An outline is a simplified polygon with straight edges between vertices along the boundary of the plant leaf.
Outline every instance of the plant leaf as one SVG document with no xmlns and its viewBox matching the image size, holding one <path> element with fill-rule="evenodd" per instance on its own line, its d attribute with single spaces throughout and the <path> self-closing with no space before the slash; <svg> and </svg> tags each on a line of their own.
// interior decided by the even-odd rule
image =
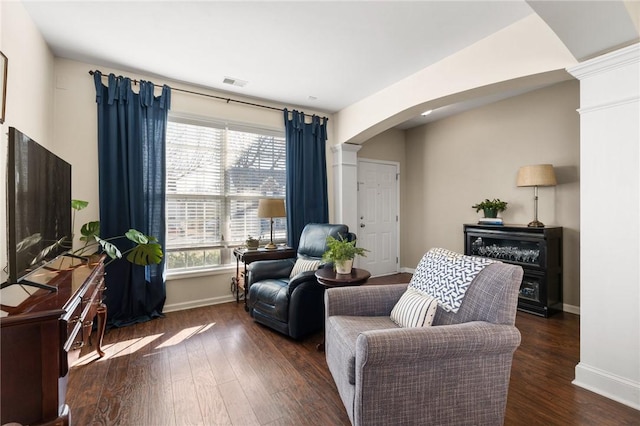
<svg viewBox="0 0 640 426">
<path fill-rule="evenodd" d="M 63 237 L 50 245 L 41 250 L 31 262 L 31 266 L 39 263 L 49 255 L 52 251 L 58 247 L 62 246 L 62 244 L 66 238 L 67 237 Z"/>
<path fill-rule="evenodd" d="M 152 264 L 158 264 L 162 261 L 163 253 L 160 244 L 153 242 L 142 244 L 140 244 L 132 249 L 126 257 L 129 262 L 139 265 L 144 266 Z"/>
<path fill-rule="evenodd" d="M 28 248 L 38 243 L 42 240 L 42 237 L 40 233 L 36 233 L 27 237 L 22 240 L 16 245 L 16 249 L 17 253 L 21 253 L 22 252 Z"/>
<path fill-rule="evenodd" d="M 89 203 L 87 201 L 79 200 L 71 200 L 71 205 L 72 209 L 79 211 L 87 207 Z"/>
<path fill-rule="evenodd" d="M 130 240 L 136 243 L 137 244 L 141 244 L 143 245 L 149 243 L 150 239 L 150 238 L 145 235 L 141 232 L 135 229 L 130 229 L 129 231 L 125 233 L 125 236 Z"/>
<path fill-rule="evenodd" d="M 88 241 L 94 238 L 99 242 L 98 238 L 100 234 L 100 221 L 93 221 L 84 224 L 81 229 L 82 238 L 81 236 L 80 239 L 82 241 Z"/>
<path fill-rule="evenodd" d="M 122 258 L 122 254 L 118 248 L 113 244 L 96 236 L 92 237 L 100 244 L 104 252 L 112 259 L 118 258 Z"/>
</svg>

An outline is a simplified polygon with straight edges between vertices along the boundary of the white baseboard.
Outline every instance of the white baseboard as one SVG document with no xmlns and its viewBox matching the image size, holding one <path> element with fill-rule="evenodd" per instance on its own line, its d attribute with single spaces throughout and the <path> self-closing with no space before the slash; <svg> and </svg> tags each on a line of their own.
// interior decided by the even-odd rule
<svg viewBox="0 0 640 426">
<path fill-rule="evenodd" d="M 581 362 L 575 368 L 576 378 L 572 383 L 576 385 L 633 408 L 640 411 L 640 383 L 629 380 L 585 364 Z"/>
<path fill-rule="evenodd" d="M 227 296 L 222 296 L 204 299 L 194 300 L 186 302 L 180 303 L 176 303 L 169 305 L 165 305 L 163 309 L 163 313 L 172 312 L 201 307 L 224 303 L 232 302 L 236 302 L 235 296 L 231 295 L 225 295 Z M 245 303 L 242 300 L 241 303 Z"/>
<path fill-rule="evenodd" d="M 580 307 L 578 306 L 571 305 L 567 304 L 563 304 L 563 311 L 566 312 L 578 315 L 580 315 Z"/>
<path fill-rule="evenodd" d="M 400 270 L 401 273 L 407 273 L 414 274 L 415 272 L 415 268 L 410 268 L 402 267 Z"/>
</svg>

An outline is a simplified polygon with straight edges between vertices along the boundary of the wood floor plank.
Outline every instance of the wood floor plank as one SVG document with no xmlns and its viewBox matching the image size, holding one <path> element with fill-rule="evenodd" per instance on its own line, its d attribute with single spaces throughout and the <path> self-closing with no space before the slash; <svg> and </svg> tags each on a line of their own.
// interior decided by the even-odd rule
<svg viewBox="0 0 640 426">
<path fill-rule="evenodd" d="M 265 341 L 255 329 L 250 332 L 244 329 L 236 336 L 251 345 L 251 349 L 247 350 L 247 363 L 253 366 L 258 373 L 266 388 L 270 390 L 273 394 L 288 388 L 299 373 L 282 353 L 277 350 L 277 346 L 271 341 Z M 266 358 L 262 353 L 267 352 L 271 355 Z M 278 341 L 282 341 L 281 337 Z"/>
<path fill-rule="evenodd" d="M 97 404 L 97 409 L 94 416 L 94 421 L 101 425 L 124 424 L 130 424 L 129 420 L 130 412 L 129 399 L 130 395 L 129 388 L 131 384 L 128 379 L 128 368 L 119 366 L 112 362 L 105 380 L 103 391 Z"/>
<path fill-rule="evenodd" d="M 220 393 L 214 373 L 211 368 L 202 342 L 197 335 L 193 338 L 193 342 L 200 342 L 196 345 L 191 345 L 187 348 L 189 364 L 191 368 L 193 378 L 195 385 L 195 390 L 201 413 L 204 424 L 231 425 L 231 420 L 227 413 L 222 395 Z"/>
<path fill-rule="evenodd" d="M 232 381 L 220 385 L 219 388 L 225 402 L 226 408 L 233 425 L 242 425 L 246 426 L 259 425 L 258 418 L 252 409 L 248 408 L 251 407 L 240 383 L 236 381 Z"/>
<path fill-rule="evenodd" d="M 176 424 L 175 405 L 171 381 L 170 366 L 168 353 L 160 351 L 155 351 L 145 356 L 149 362 L 147 371 L 148 377 L 148 383 L 150 383 L 148 395 L 149 399 L 149 404 L 147 408 L 149 420 L 149 425 L 156 425 L 171 426 Z"/>
<path fill-rule="evenodd" d="M 223 350 L 219 340 L 214 333 L 206 332 L 201 337 L 203 347 L 207 361 L 215 378 L 217 384 L 228 382 L 237 379 L 227 357 Z"/>
<path fill-rule="evenodd" d="M 218 386 L 207 380 L 199 377 L 196 381 L 196 391 L 204 425 L 230 425 L 233 424 L 226 408 L 224 398 Z"/>
<path fill-rule="evenodd" d="M 205 425 L 198 400 L 195 383 L 193 377 L 182 377 L 172 382 L 172 386 L 174 406 L 175 420 L 176 425 Z"/>
<path fill-rule="evenodd" d="M 261 423 L 268 423 L 283 416 L 283 409 L 272 396 L 273 392 L 264 381 L 258 365 L 258 371 L 254 368 L 249 360 L 251 352 L 258 349 L 252 347 L 247 340 L 240 342 L 231 336 L 230 338 L 222 340 L 223 347 L 229 351 L 233 349 L 234 356 L 230 357 L 231 351 L 228 355 L 232 367 L 236 374 L 237 381 L 241 386 L 248 400 L 248 404 L 246 408 L 252 410 L 255 414 L 259 413 L 259 419 Z M 237 351 L 239 343 L 242 349 Z"/>
<path fill-rule="evenodd" d="M 160 426 L 181 424 L 224 425 L 350 425 L 348 417 L 326 364 L 325 353 L 315 351 L 315 345 L 323 339 L 321 332 L 296 341 L 254 322 L 241 303 L 231 303 L 169 313 L 164 317 L 145 323 L 108 331 L 104 340 L 106 356 L 99 361 L 90 348 L 84 348 L 78 363 L 70 372 L 67 400 L 71 408 L 73 425 L 110 425 Z M 522 335 L 522 343 L 514 355 L 505 421 L 506 426 L 535 425 L 605 425 L 640 425 L 640 412 L 571 384 L 579 358 L 579 316 L 565 313 L 546 318 L 518 312 L 516 324 Z M 410 281 L 410 273 L 395 276 L 373 278 L 368 285 Z"/>
<path fill-rule="evenodd" d="M 272 331 L 262 326 L 260 330 L 263 339 L 271 340 L 278 343 L 276 345 L 278 351 L 282 353 L 295 370 L 302 376 L 304 382 L 310 390 L 309 392 L 324 408 L 328 407 L 339 412 L 344 415 L 343 418 L 347 418 L 346 414 L 331 375 L 326 364 L 324 352 L 318 351 L 315 345 L 308 347 L 305 344 L 305 350 L 301 350 L 301 343 L 288 338 L 275 335 Z M 311 336 L 308 340 L 319 342 L 323 339 L 322 332 L 315 336 Z M 305 401 L 300 401 L 303 406 L 307 406 Z M 331 389 L 330 393 L 321 390 Z"/>
<path fill-rule="evenodd" d="M 131 424 L 152 424 L 154 416 L 150 407 L 157 403 L 151 399 L 150 389 L 153 385 L 149 373 L 149 366 L 142 363 L 130 364 L 127 374 L 128 380 L 131 384 L 130 399 L 127 405 L 129 409 L 129 413 L 128 417 Z"/>
</svg>

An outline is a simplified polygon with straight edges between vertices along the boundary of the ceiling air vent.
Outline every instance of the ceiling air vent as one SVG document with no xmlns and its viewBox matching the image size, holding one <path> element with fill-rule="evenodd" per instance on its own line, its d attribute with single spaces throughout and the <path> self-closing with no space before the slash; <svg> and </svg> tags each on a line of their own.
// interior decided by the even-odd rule
<svg viewBox="0 0 640 426">
<path fill-rule="evenodd" d="M 239 87 L 244 87 L 248 82 L 246 81 L 230 77 L 226 77 L 223 79 L 223 83 Z"/>
</svg>

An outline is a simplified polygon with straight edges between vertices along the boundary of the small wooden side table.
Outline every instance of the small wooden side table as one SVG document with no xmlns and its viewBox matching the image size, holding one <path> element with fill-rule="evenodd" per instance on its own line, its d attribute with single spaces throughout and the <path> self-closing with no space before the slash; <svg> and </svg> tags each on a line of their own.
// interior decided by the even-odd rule
<svg viewBox="0 0 640 426">
<path fill-rule="evenodd" d="M 319 269 L 315 272 L 315 276 L 320 284 L 327 288 L 351 286 L 358 286 L 363 284 L 371 277 L 371 273 L 363 269 L 353 268 L 350 274 L 337 274 L 333 268 L 327 267 Z"/>
<path fill-rule="evenodd" d="M 371 275 L 370 272 L 363 269 L 353 268 L 352 269 L 350 274 L 337 274 L 333 268 L 329 267 L 325 267 L 317 270 L 315 273 L 318 283 L 328 289 L 333 288 L 351 286 L 359 286 L 365 283 Z M 323 341 L 316 346 L 317 351 L 324 351 L 324 337 Z"/>
<path fill-rule="evenodd" d="M 236 302 L 239 303 L 240 299 L 240 292 L 242 292 L 245 302 L 246 309 L 246 299 L 248 290 L 245 284 L 247 276 L 247 265 L 254 261 L 287 259 L 296 257 L 297 253 L 295 249 L 288 247 L 279 247 L 275 249 L 270 249 L 260 248 L 251 250 L 241 247 L 233 249 L 233 254 L 236 259 L 236 275 L 232 279 L 232 292 L 236 297 Z M 243 269 L 241 269 L 241 263 L 243 263 Z"/>
</svg>

